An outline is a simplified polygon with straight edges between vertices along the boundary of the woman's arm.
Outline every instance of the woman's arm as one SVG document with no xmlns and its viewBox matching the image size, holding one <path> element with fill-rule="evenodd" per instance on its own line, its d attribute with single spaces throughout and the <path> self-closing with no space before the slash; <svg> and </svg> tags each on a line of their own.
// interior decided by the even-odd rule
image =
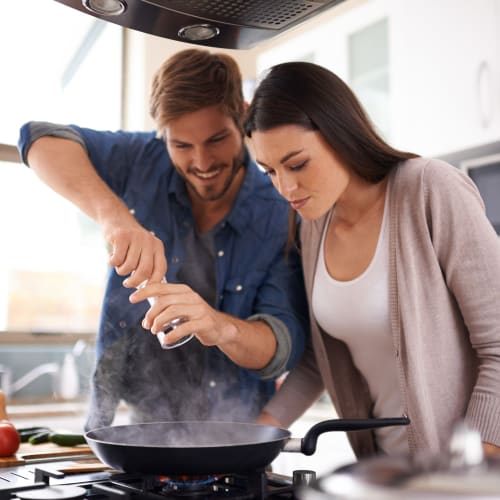
<svg viewBox="0 0 500 500">
<path fill-rule="evenodd" d="M 480 431 L 483 441 L 494 446 L 500 446 L 500 422 L 494 416 L 500 413 L 500 309 L 497 304 L 500 294 L 500 241 L 486 215 L 484 205 L 476 188 L 471 179 L 453 167 L 437 165 L 427 183 L 428 206 L 432 207 L 430 228 L 435 250 L 448 287 L 457 303 L 469 335 L 470 343 L 477 357 L 476 379 L 465 416 L 470 425 Z"/>
</svg>

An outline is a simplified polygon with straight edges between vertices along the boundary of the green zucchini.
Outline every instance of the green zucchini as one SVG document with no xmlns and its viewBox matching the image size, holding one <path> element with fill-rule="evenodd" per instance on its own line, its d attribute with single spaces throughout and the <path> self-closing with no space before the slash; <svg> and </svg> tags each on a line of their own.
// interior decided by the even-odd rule
<svg viewBox="0 0 500 500">
<path fill-rule="evenodd" d="M 42 427 L 38 426 L 40 427 L 34 427 L 18 428 L 17 430 L 20 437 L 21 442 L 28 442 L 30 437 L 43 432 L 51 432 L 51 429 L 50 429 L 46 427 Z"/>
<path fill-rule="evenodd" d="M 82 444 L 86 444 L 86 441 L 84 435 L 76 433 L 67 433 L 51 432 L 49 438 L 50 441 L 61 446 L 74 446 Z"/>
<path fill-rule="evenodd" d="M 39 429 L 47 429 L 47 427 L 43 426 L 34 426 L 32 427 L 27 427 L 17 428 L 17 429 L 19 433 L 23 433 L 35 431 Z"/>
<path fill-rule="evenodd" d="M 28 442 L 31 444 L 38 444 L 48 442 L 51 433 L 50 429 L 45 431 L 39 432 L 33 435 L 32 435 L 28 438 Z"/>
</svg>

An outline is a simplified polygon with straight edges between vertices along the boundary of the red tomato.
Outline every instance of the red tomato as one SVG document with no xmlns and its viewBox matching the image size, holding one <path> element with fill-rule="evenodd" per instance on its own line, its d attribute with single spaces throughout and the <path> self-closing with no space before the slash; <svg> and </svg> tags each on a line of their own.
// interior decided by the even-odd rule
<svg viewBox="0 0 500 500">
<path fill-rule="evenodd" d="M 2 421 L 0 424 L 0 457 L 7 457 L 12 455 L 18 450 L 20 443 L 20 437 L 17 431 L 13 425 L 9 422 Z"/>
</svg>

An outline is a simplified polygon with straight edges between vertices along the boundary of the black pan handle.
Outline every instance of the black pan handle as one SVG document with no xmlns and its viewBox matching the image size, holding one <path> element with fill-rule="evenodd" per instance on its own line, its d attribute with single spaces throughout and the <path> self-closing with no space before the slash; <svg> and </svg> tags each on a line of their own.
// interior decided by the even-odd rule
<svg viewBox="0 0 500 500">
<path fill-rule="evenodd" d="M 316 450 L 318 436 L 326 432 L 337 431 L 350 431 L 363 430 L 388 426 L 407 425 L 411 422 L 406 416 L 400 418 L 386 418 L 364 419 L 333 419 L 320 422 L 311 427 L 301 440 L 301 452 L 306 455 L 312 455 Z"/>
</svg>

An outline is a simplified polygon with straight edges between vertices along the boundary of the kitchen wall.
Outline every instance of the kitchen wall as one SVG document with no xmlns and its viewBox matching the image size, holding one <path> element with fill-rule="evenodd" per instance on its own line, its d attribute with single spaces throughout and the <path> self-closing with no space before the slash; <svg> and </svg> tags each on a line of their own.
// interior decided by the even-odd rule
<svg viewBox="0 0 500 500">
<path fill-rule="evenodd" d="M 265 68 L 281 61 L 299 59 L 316 62 L 333 70 L 353 87 L 382 133 L 394 146 L 431 156 L 440 156 L 463 149 L 498 140 L 500 136 L 500 0 L 347 0 L 331 10 L 286 33 L 251 50 L 227 50 L 239 61 L 246 84 L 247 97 L 251 97 L 254 82 Z M 130 31 L 126 35 L 127 53 L 125 73 L 127 84 L 125 94 L 126 111 L 124 125 L 131 128 L 152 128 L 153 124 L 143 103 L 147 103 L 151 76 L 164 59 L 174 52 L 192 46 Z M 378 67 L 373 61 L 378 58 Z"/>
</svg>

